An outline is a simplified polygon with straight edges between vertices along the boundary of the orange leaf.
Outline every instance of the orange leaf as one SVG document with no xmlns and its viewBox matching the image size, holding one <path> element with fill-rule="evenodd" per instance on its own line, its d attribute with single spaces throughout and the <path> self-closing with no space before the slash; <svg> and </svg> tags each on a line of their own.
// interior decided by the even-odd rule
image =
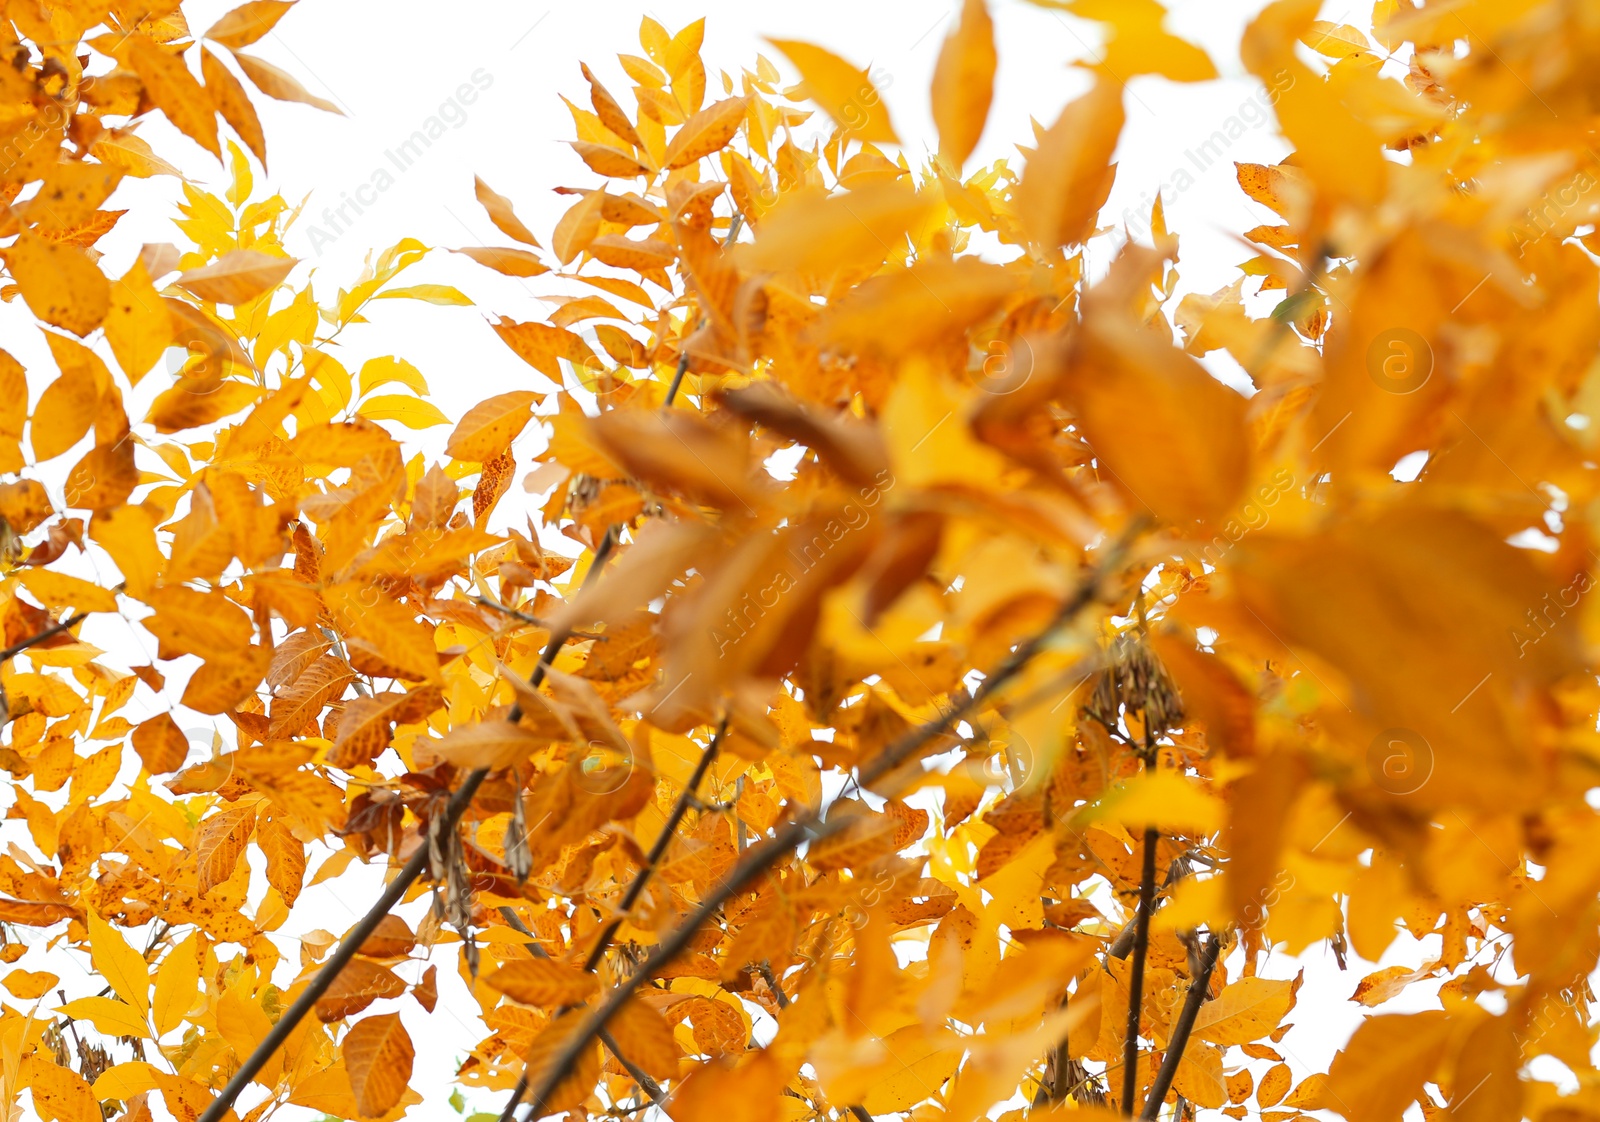
<svg viewBox="0 0 1600 1122">
<path fill-rule="evenodd" d="M 127 40 L 125 58 L 138 75 L 151 99 L 178 129 L 219 158 L 221 154 L 214 105 L 204 89 L 189 71 L 181 56 L 141 34 L 135 34 Z"/>
<path fill-rule="evenodd" d="M 267 34 L 292 7 L 294 0 L 250 0 L 220 17 L 205 33 L 204 37 L 233 50 L 252 44 Z"/>
<path fill-rule="evenodd" d="M 526 426 L 531 417 L 531 409 L 545 396 L 531 391 L 520 390 L 494 396 L 475 405 L 460 419 L 447 444 L 446 453 L 454 459 L 481 462 L 489 460 L 505 451 Z"/>
<path fill-rule="evenodd" d="M 521 1003 L 546 1007 L 577 1003 L 586 1000 L 599 990 L 599 981 L 595 976 L 547 959 L 519 959 L 510 961 L 483 977 L 483 983 Z"/>
<path fill-rule="evenodd" d="M 290 75 L 277 67 L 260 59 L 235 51 L 234 57 L 248 78 L 264 93 L 276 99 L 302 103 L 343 116 L 342 110 L 332 102 L 312 94 Z"/>
<path fill-rule="evenodd" d="M 1087 93 L 1067 105 L 1051 128 L 1043 134 L 1027 164 L 1016 195 L 1017 212 L 1030 239 L 1047 248 L 1082 243 L 1091 232 L 1095 218 L 1110 192 L 1115 167 L 1110 163 L 1124 122 L 1121 83 L 1100 75 Z"/>
<path fill-rule="evenodd" d="M 997 60 L 993 34 L 993 24 L 983 0 L 964 0 L 959 21 L 943 44 L 935 68 L 932 89 L 933 116 L 939 132 L 941 160 L 948 161 L 950 174 L 956 174 L 977 145 L 983 131 L 991 104 Z"/>
<path fill-rule="evenodd" d="M 802 75 L 807 97 L 822 107 L 842 130 L 852 133 L 854 138 L 864 142 L 899 144 L 898 139 L 881 96 L 867 73 L 826 49 L 802 41 L 769 39 L 770 43 L 784 54 Z"/>
<path fill-rule="evenodd" d="M 665 151 L 663 166 L 669 170 L 685 167 L 723 148 L 731 141 L 745 117 L 747 99 L 735 97 L 717 102 L 690 117 L 677 131 Z"/>
<path fill-rule="evenodd" d="M 365 1118 L 376 1118 L 389 1112 L 404 1095 L 413 1068 L 414 1048 L 398 1014 L 391 1013 L 366 1018 L 351 1028 L 341 1043 L 341 1051 L 359 1115 Z"/>
<path fill-rule="evenodd" d="M 255 805 L 240 805 L 227 808 L 203 820 L 197 830 L 195 844 L 198 877 L 197 894 L 203 897 L 214 887 L 232 876 L 256 821 Z"/>
<path fill-rule="evenodd" d="M 295 258 L 277 256 L 253 250 L 234 250 L 208 265 L 181 273 L 174 283 L 203 300 L 237 306 L 248 302 L 279 285 L 298 262 Z"/>
<path fill-rule="evenodd" d="M 110 309 L 111 287 L 108 280 L 84 250 L 69 244 L 50 242 L 25 228 L 8 249 L 0 252 L 29 309 L 44 322 L 84 336 L 102 323 Z"/>
<path fill-rule="evenodd" d="M 537 248 L 539 244 L 534 236 L 515 214 L 510 200 L 494 191 L 480 177 L 475 177 L 475 195 L 495 226 L 509 237 Z"/>
</svg>

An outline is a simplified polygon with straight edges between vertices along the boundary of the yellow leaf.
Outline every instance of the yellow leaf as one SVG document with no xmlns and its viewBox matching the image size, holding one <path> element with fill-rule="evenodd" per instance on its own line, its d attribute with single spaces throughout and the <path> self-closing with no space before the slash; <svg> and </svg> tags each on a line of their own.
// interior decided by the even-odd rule
<svg viewBox="0 0 1600 1122">
<path fill-rule="evenodd" d="M 350 636 L 366 641 L 394 673 L 412 681 L 435 680 L 439 673 L 438 653 L 432 625 L 417 619 L 416 611 L 385 596 L 375 587 L 349 582 L 328 587 L 324 592 L 324 600 L 340 625 Z"/>
<path fill-rule="evenodd" d="M 926 1025 L 911 1025 L 897 1030 L 881 1040 L 881 1048 L 886 1055 L 881 1058 L 861 1105 L 874 1116 L 905 1111 L 925 1099 L 954 1073 L 960 1061 L 962 1052 L 954 1035 L 930 1030 Z"/>
<path fill-rule="evenodd" d="M 86 1020 L 92 1023 L 98 1031 L 108 1036 L 149 1037 L 149 1030 L 138 1010 L 124 1002 L 107 997 L 92 996 L 78 999 L 60 1007 L 57 1011 L 77 1019 Z"/>
<path fill-rule="evenodd" d="M 253 250 L 232 250 L 211 264 L 179 274 L 174 283 L 206 301 L 237 306 L 244 304 L 278 286 L 298 262 L 296 258 L 273 255 Z"/>
<path fill-rule="evenodd" d="M 148 143 L 130 131 L 122 130 L 109 130 L 92 144 L 91 153 L 98 159 L 119 168 L 127 175 L 139 178 L 145 178 L 159 174 L 170 175 L 181 178 L 181 173 L 176 167 L 155 155 Z"/>
<path fill-rule="evenodd" d="M 1341 59 L 1372 51 L 1372 44 L 1361 30 L 1349 24 L 1338 24 L 1322 20 L 1314 20 L 1300 38 L 1301 42 L 1318 53 L 1330 58 Z"/>
<path fill-rule="evenodd" d="M 1446 1013 L 1436 1010 L 1407 1015 L 1379 1015 L 1361 1023 L 1344 1049 L 1333 1060 L 1325 1087 L 1325 1105 L 1353 1122 L 1397 1122 L 1422 1093 L 1424 1083 L 1430 1080 L 1447 1043 L 1450 1028 Z"/>
<path fill-rule="evenodd" d="M 537 1006 L 556 1006 L 584 1001 L 599 990 L 599 982 L 595 976 L 547 959 L 516 959 L 506 963 L 482 978 L 485 984 L 517 1001 Z"/>
<path fill-rule="evenodd" d="M 519 764 L 537 750 L 549 744 L 549 739 L 519 725 L 511 725 L 508 721 L 491 719 L 457 726 L 451 729 L 442 740 L 430 746 L 442 758 L 460 768 L 500 770 Z"/>
<path fill-rule="evenodd" d="M 631 998 L 610 1020 L 608 1028 L 621 1054 L 643 1071 L 659 1080 L 674 1078 L 679 1074 L 680 1049 L 674 1038 L 672 1029 L 658 1012 L 637 998 Z"/>
<path fill-rule="evenodd" d="M 1125 304 L 1155 254 L 1149 251 L 1125 251 L 1106 280 L 1086 297 L 1085 331 L 1067 374 L 1067 393 L 1082 429 L 1108 476 L 1131 500 L 1176 524 L 1219 519 L 1234 511 L 1247 481 L 1249 458 L 1245 398 L 1216 379 L 1196 360 L 1143 326 Z"/>
<path fill-rule="evenodd" d="M 57 975 L 41 971 L 36 972 L 18 968 L 7 973 L 3 982 L 6 989 L 21 1000 L 31 1000 L 41 997 L 60 981 Z"/>
<path fill-rule="evenodd" d="M 899 144 L 898 138 L 891 124 L 887 108 L 867 73 L 827 50 L 801 41 L 769 39 L 770 43 L 784 54 L 802 75 L 806 96 L 823 108 L 839 127 L 863 142 Z"/>
<path fill-rule="evenodd" d="M 602 145 L 579 141 L 568 142 L 588 167 L 597 174 L 612 178 L 630 178 L 649 173 L 649 168 L 625 152 Z"/>
<path fill-rule="evenodd" d="M 591 102 L 602 125 L 617 137 L 636 149 L 642 148 L 643 144 L 633 125 L 621 106 L 609 92 L 594 76 L 586 64 L 580 63 L 581 72 L 591 87 Z"/>
<path fill-rule="evenodd" d="M 563 381 L 560 359 L 579 367 L 596 357 L 582 337 L 568 330 L 541 323 L 520 323 L 507 318 L 490 324 L 494 331 L 517 355 L 558 385 Z"/>
<path fill-rule="evenodd" d="M 376 295 L 374 299 L 413 299 L 444 306 L 471 306 L 471 300 L 453 286 L 438 284 L 421 284 L 384 290 Z"/>
<path fill-rule="evenodd" d="M 901 257 L 910 251 L 907 235 L 934 217 L 937 201 L 904 181 L 895 180 L 862 186 L 858 190 L 831 194 L 816 190 L 787 192 L 770 213 L 763 218 L 755 243 L 739 245 L 734 253 L 741 266 L 752 272 L 789 272 L 824 275 L 878 265 L 887 258 Z"/>
<path fill-rule="evenodd" d="M 48 608 L 73 607 L 83 611 L 102 612 L 113 612 L 117 610 L 115 593 L 85 580 L 52 570 L 37 567 L 25 570 L 18 575 L 18 582 Z"/>
<path fill-rule="evenodd" d="M 158 1036 L 163 1036 L 180 1026 L 199 993 L 199 966 L 197 958 L 196 934 L 192 934 L 170 949 L 157 970 L 152 1008 L 153 1020 Z"/>
<path fill-rule="evenodd" d="M 1281 1062 L 1276 1064 L 1263 1075 L 1257 1089 L 1257 1098 L 1259 1105 L 1265 1108 L 1276 1106 L 1287 1094 L 1292 1083 L 1292 1073 L 1287 1064 Z"/>
<path fill-rule="evenodd" d="M 127 1100 L 159 1087 L 154 1068 L 151 1064 L 140 1061 L 130 1061 L 115 1065 L 103 1072 L 94 1083 L 94 1093 L 101 1098 Z"/>
<path fill-rule="evenodd" d="M 1248 1044 L 1271 1033 L 1293 1005 L 1293 982 L 1252 976 L 1242 978 L 1226 986 L 1217 998 L 1202 1005 L 1192 1030 L 1192 1038 L 1223 1045 Z"/>
<path fill-rule="evenodd" d="M 957 173 L 975 148 L 982 134 L 991 104 L 997 60 L 992 23 L 984 0 L 964 0 L 959 21 L 942 46 L 935 68 L 932 87 L 932 112 L 940 137 L 939 155 L 952 175 Z"/>
<path fill-rule="evenodd" d="M 1055 124 L 1043 134 L 1027 163 L 1016 193 L 1017 213 L 1029 238 L 1048 249 L 1084 242 L 1092 230 L 1095 217 L 1109 194 L 1116 167 L 1110 163 L 1124 122 L 1121 83 L 1107 76 L 1098 76 L 1089 92 L 1065 106 Z"/>
<path fill-rule="evenodd" d="M 214 887 L 228 880 L 233 874 L 255 823 L 256 809 L 251 803 L 227 808 L 202 820 L 195 835 L 195 857 L 198 876 L 196 893 L 203 897 Z"/>
<path fill-rule="evenodd" d="M 30 436 L 35 459 L 42 462 L 56 457 L 76 445 L 88 431 L 95 418 L 108 377 L 97 356 L 67 339 L 53 334 L 46 337 L 57 358 L 61 376 L 45 387 L 34 412 Z"/>
<path fill-rule="evenodd" d="M 398 422 L 415 431 L 449 423 L 448 417 L 431 402 L 414 396 L 403 394 L 386 394 L 374 396 L 363 401 L 357 410 L 358 415 L 374 420 Z"/>
<path fill-rule="evenodd" d="M 1223 1107 L 1230 1097 L 1223 1081 L 1223 1056 L 1226 1049 L 1199 1041 L 1192 1041 L 1185 1050 L 1174 1077 L 1172 1089 L 1197 1105 L 1209 1109 L 1217 1109 Z"/>
<path fill-rule="evenodd" d="M 110 309 L 111 285 L 98 267 L 82 249 L 68 244 L 48 241 L 25 228 L 9 248 L 0 252 L 29 309 L 44 322 L 84 336 L 102 323 Z"/>
<path fill-rule="evenodd" d="M 1168 11 L 1155 0 L 1070 0 L 1064 7 L 1081 17 L 1105 22 L 1111 26 L 1111 36 L 1098 67 L 1116 78 L 1119 85 L 1135 75 L 1156 74 L 1178 82 L 1202 81 L 1217 78 L 1217 73 L 1209 58 L 1200 48 L 1165 31 L 1162 26 Z"/>
<path fill-rule="evenodd" d="M 239 1058 L 250 1055 L 272 1029 L 272 1021 L 243 983 L 230 985 L 216 1001 L 216 1022 L 217 1030 Z M 275 1052 L 257 1076 L 257 1082 L 269 1087 L 276 1083 L 282 1066 L 282 1052 Z"/>
<path fill-rule="evenodd" d="M 1165 769 L 1138 774 L 1124 781 L 1078 814 L 1076 821 L 1086 824 L 1093 822 L 1116 822 L 1133 832 L 1153 827 L 1165 832 L 1209 835 L 1220 829 L 1224 818 L 1222 804 L 1207 788 L 1174 770 Z"/>
<path fill-rule="evenodd" d="M 26 202 L 13 205 L 13 211 L 18 218 L 40 230 L 67 231 L 87 224 L 97 219 L 98 209 L 114 190 L 123 173 L 115 167 L 87 162 L 62 162 L 55 165 L 33 197 Z"/>
<path fill-rule="evenodd" d="M 126 942 L 118 932 L 91 910 L 87 918 L 92 962 L 96 970 L 127 1003 L 137 1011 L 141 1019 L 148 1013 L 150 979 L 147 965 L 142 955 Z"/>
<path fill-rule="evenodd" d="M 75 1072 L 58 1066 L 36 1054 L 29 1058 L 23 1076 L 23 1084 L 31 1089 L 35 1108 L 43 1118 L 52 1119 L 56 1122 L 104 1122 L 100 1106 L 91 1087 L 83 1077 Z"/>
<path fill-rule="evenodd" d="M 590 191 L 566 211 L 558 222 L 552 237 L 552 247 L 563 265 L 570 263 L 591 244 L 599 232 L 606 193 L 599 191 Z"/>
<path fill-rule="evenodd" d="M 429 390 L 426 380 L 416 366 L 405 360 L 390 356 L 371 359 L 364 363 L 358 375 L 359 394 L 363 396 L 381 385 L 399 383 L 421 395 L 427 395 Z"/>
<path fill-rule="evenodd" d="M 126 274 L 111 287 L 109 307 L 104 322 L 106 338 L 120 367 L 135 386 L 172 342 L 173 334 L 171 318 L 161 300 L 143 264 L 136 261 Z"/>
</svg>

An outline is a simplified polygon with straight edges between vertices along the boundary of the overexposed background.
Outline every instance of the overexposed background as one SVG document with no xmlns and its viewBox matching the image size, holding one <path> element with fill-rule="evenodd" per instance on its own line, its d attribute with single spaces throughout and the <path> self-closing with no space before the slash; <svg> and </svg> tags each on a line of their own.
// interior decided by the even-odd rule
<svg viewBox="0 0 1600 1122">
<path fill-rule="evenodd" d="M 648 14 L 673 31 L 704 15 L 708 100 L 720 95 L 722 70 L 737 76 L 763 50 L 791 80 L 794 74 L 762 37 L 812 40 L 873 71 L 914 168 L 936 147 L 927 94 L 934 62 L 956 6 L 949 0 L 741 0 L 545 3 L 303 0 L 272 33 L 249 50 L 287 70 L 345 111 L 342 117 L 252 94 L 266 129 L 269 170 L 256 169 L 257 193 L 279 192 L 305 210 L 288 243 L 324 303 L 356 281 L 366 255 L 410 236 L 436 247 L 507 244 L 473 199 L 474 174 L 508 197 L 542 242 L 571 200 L 551 188 L 592 185 L 594 177 L 564 142 L 574 134 L 561 94 L 586 105 L 581 58 L 628 108 L 633 104 L 615 54 L 639 53 L 638 22 Z M 1262 0 L 1178 0 L 1168 26 L 1208 50 L 1222 78 L 1182 87 L 1158 78 L 1135 78 L 1124 91 L 1127 118 L 1117 183 L 1102 219 L 1146 240 L 1151 201 L 1162 192 L 1169 227 L 1181 237 L 1181 292 L 1220 289 L 1255 252 L 1238 237 L 1272 217 L 1237 189 L 1231 161 L 1274 162 L 1286 154 L 1261 84 L 1244 73 L 1237 56 L 1238 37 Z M 383 353 L 408 358 L 424 372 L 440 408 L 453 418 L 481 398 L 517 387 L 549 388 L 491 333 L 486 313 L 538 320 L 552 310 L 540 297 L 586 294 L 591 290 L 551 275 L 525 280 L 505 277 L 441 251 L 408 272 L 403 283 L 455 284 L 479 306 L 443 308 L 399 300 L 370 305 L 371 324 L 344 333 L 346 368 Z M 967 169 L 1004 157 L 1021 166 L 1015 143 L 1032 144 L 1032 119 L 1046 125 L 1088 83 L 1072 62 L 1097 58 L 1097 25 L 1021 0 L 991 0 L 1000 58 L 998 87 L 986 134 Z M 1366 963 L 1341 974 L 1325 951 L 1314 950 L 1301 961 L 1275 956 L 1266 973 L 1283 978 L 1307 967 L 1294 1029 L 1281 1047 L 1299 1077 L 1321 1070 L 1358 1021 L 1359 1008 L 1348 1001 Z M 485 1031 L 453 971 L 454 947 L 440 947 L 441 1006 L 431 1017 L 407 999 L 396 1003 L 419 1049 L 413 1084 L 427 1099 L 412 1117 L 450 1118 L 445 1088 L 456 1066 Z M 134 209 L 103 245 L 108 273 L 119 276 L 143 242 L 173 240 L 179 184 L 165 177 L 125 183 L 111 204 Z M 376 872 L 353 869 L 334 890 L 310 888 L 277 938 L 285 953 L 279 983 L 291 978 L 299 957 L 294 941 L 315 926 L 341 934 L 379 891 Z M 141 134 L 197 184 L 221 195 L 229 176 L 208 154 L 159 120 Z M 0 306 L 0 339 L 28 367 L 35 396 L 52 366 L 42 340 L 18 304 Z M 18 966 L 61 973 L 70 998 L 99 989 L 71 954 L 47 951 L 41 941 Z M 147 661 L 128 628 L 100 620 L 86 637 L 129 663 Z M 401 172 L 386 155 L 437 115 L 449 129 Z M 351 224 L 327 216 L 381 170 L 395 179 Z M 221 0 L 191 0 L 187 13 L 197 34 L 233 5 Z M 1371 3 L 1325 4 L 1324 18 L 1366 26 Z M 1089 247 L 1091 271 L 1102 270 L 1122 238 L 1109 233 Z M 134 414 L 167 383 L 158 366 L 129 403 Z M 391 425 L 396 434 L 435 454 L 449 429 L 419 435 Z M 1428 947 L 1402 938 L 1387 961 L 1416 961 Z M 532 430 L 516 446 L 522 471 L 543 445 Z M 498 515 L 520 523 L 522 491 L 513 487 Z M 467 1092 L 468 1109 L 497 1109 L 502 1096 Z M 1224 136 L 1221 160 L 1198 152 L 1217 132 Z M 1396 1007 L 1421 1004 L 1429 987 L 1417 986 Z M 22 842 L 23 823 L 8 820 L 0 830 Z M 470 105 L 457 92 L 465 85 L 478 91 Z M 278 1118 L 310 1117 L 291 1107 Z M 1218 376 L 1238 384 L 1220 362 Z"/>
</svg>

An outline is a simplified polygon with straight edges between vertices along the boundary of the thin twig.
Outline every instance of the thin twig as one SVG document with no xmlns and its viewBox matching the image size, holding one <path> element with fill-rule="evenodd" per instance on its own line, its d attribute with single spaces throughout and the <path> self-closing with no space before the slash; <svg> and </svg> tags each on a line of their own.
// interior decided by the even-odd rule
<svg viewBox="0 0 1600 1122">
<path fill-rule="evenodd" d="M 666 935 L 633 974 L 614 987 L 550 1057 L 533 1089 L 534 1114 L 608 1022 L 642 983 L 656 975 L 689 945 L 705 922 L 718 913 L 728 900 L 803 842 L 831 835 L 850 819 L 844 815 L 823 822 L 820 808 L 813 806 L 776 828 L 772 836 L 751 848 L 727 876 L 673 931 Z M 1108 550 L 1103 559 L 1079 584 L 1046 627 L 1021 644 L 960 702 L 881 751 L 858 775 L 860 786 L 869 786 L 919 754 L 924 747 L 980 705 L 1014 677 L 1038 654 L 1061 627 L 1073 619 L 1097 597 L 1104 577 L 1122 565 L 1127 546 L 1144 524 L 1136 521 Z"/>
<path fill-rule="evenodd" d="M 602 1030 L 599 1034 L 599 1039 L 635 1081 L 642 1091 L 658 1106 L 665 1102 L 665 1093 L 659 1084 L 650 1075 L 639 1068 L 624 1053 L 608 1030 Z M 500 906 L 499 912 L 509 925 L 532 940 L 538 940 L 536 934 L 527 927 L 510 906 Z M 537 941 L 525 944 L 526 949 L 537 958 L 548 959 L 549 955 Z"/>
<path fill-rule="evenodd" d="M 550 625 L 549 621 L 505 605 L 487 596 L 477 595 L 471 598 L 477 603 L 490 609 L 528 624 L 548 629 Z M 569 630 L 568 637 L 606 642 L 609 636 L 598 633 L 575 630 Z"/>
<path fill-rule="evenodd" d="M 53 624 L 24 640 L 0 650 L 0 662 L 6 661 L 36 645 L 67 630 L 81 622 L 88 616 L 89 612 L 81 612 L 73 616 Z"/>
<path fill-rule="evenodd" d="M 1152 1084 L 1140 1122 L 1153 1122 L 1157 1117 L 1183 1055 L 1199 1010 L 1208 993 L 1210 978 L 1219 956 L 1221 941 L 1220 936 L 1212 935 L 1201 953 L 1200 969 L 1191 981 L 1184 1004 L 1174 1025 L 1165 1056 Z"/>
<path fill-rule="evenodd" d="M 680 340 L 680 351 L 674 375 L 663 401 L 663 408 L 670 407 L 673 403 L 686 373 L 689 359 L 688 353 Z M 736 240 L 742 224 L 743 218 L 742 212 L 736 210 L 731 218 L 727 237 L 723 243 L 724 247 L 730 245 Z M 706 320 L 703 316 L 696 325 L 697 329 L 705 324 Z"/>
<path fill-rule="evenodd" d="M 221 1122 L 240 1094 L 281 1047 L 384 918 L 397 906 L 428 864 L 430 844 L 420 844 L 376 902 L 344 938 L 335 951 L 234 1074 L 225 1087 L 200 1115 L 196 1122 Z M 441 834 L 453 831 L 488 773 L 488 769 L 477 769 L 469 773 L 447 803 L 440 828 Z M 553 634 L 529 680 L 531 687 L 537 689 L 570 634 L 563 631 Z M 584 583 L 588 584 L 599 573 L 616 544 L 617 530 L 614 525 L 602 539 Z M 520 705 L 514 705 L 506 718 L 514 726 L 522 717 Z"/>
<path fill-rule="evenodd" d="M 584 968 L 586 972 L 594 971 L 621 925 L 634 907 L 663 858 L 704 777 L 717 757 L 728 727 L 728 717 L 724 715 L 707 747 L 702 754 L 683 791 L 675 802 L 642 867 L 638 872 L 618 905 L 617 913 L 601 932 L 585 961 Z"/>
<path fill-rule="evenodd" d="M 789 1004 L 789 998 L 783 989 L 772 968 L 769 960 L 763 960 L 758 968 L 768 986 L 773 993 L 780 1010 L 786 1008 Z"/>
<path fill-rule="evenodd" d="M 689 807 L 696 802 L 695 792 L 718 754 L 728 726 L 728 719 L 724 715 L 683 791 L 675 802 L 643 865 L 630 884 L 618 906 L 617 913 L 600 932 L 583 965 L 583 971 L 591 973 L 596 970 L 617 931 L 637 902 L 660 863 Z M 501 1119 L 509 1122 L 527 1092 L 527 1074 L 525 1069 L 513 1090 L 511 1098 L 501 1113 Z M 531 935 L 509 907 L 501 907 L 500 912 L 517 928 Z M 558 1011 L 557 1016 L 567 1013 L 569 1006 Z"/>
</svg>

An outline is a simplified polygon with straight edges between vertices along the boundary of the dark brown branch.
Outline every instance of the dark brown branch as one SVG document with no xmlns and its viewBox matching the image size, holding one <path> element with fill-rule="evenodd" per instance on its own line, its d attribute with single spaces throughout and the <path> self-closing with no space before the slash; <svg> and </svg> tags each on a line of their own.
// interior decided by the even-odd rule
<svg viewBox="0 0 1600 1122">
<path fill-rule="evenodd" d="M 1201 953 L 1200 968 L 1191 981 L 1183 1006 L 1174 1025 L 1165 1056 L 1152 1084 L 1144 1110 L 1140 1116 L 1142 1122 L 1152 1122 L 1156 1119 L 1183 1056 L 1199 1010 L 1207 995 L 1211 976 L 1219 956 L 1221 941 L 1220 936 L 1212 935 Z"/>
<path fill-rule="evenodd" d="M 0 662 L 4 662 L 50 638 L 68 630 L 88 617 L 89 612 L 81 612 L 73 616 L 53 624 L 24 640 L 0 650 Z"/>
<path fill-rule="evenodd" d="M 725 903 L 772 865 L 806 841 L 819 839 L 837 831 L 849 819 L 842 816 L 823 822 L 819 807 L 812 807 L 777 827 L 771 837 L 751 848 L 726 877 L 671 933 L 667 934 L 633 974 L 613 988 L 548 1060 L 533 1088 L 534 1117 L 550 1093 L 571 1070 L 579 1056 L 642 983 L 656 975 L 689 945 L 703 924 L 719 912 Z M 1121 566 L 1127 545 L 1143 524 L 1135 523 L 1109 548 L 1102 561 L 1079 584 L 1046 627 L 1021 644 L 972 691 L 938 717 L 918 727 L 879 753 L 859 774 L 856 782 L 865 787 L 884 777 L 919 754 L 931 742 L 979 706 L 1018 674 L 1043 648 L 1061 627 L 1073 619 L 1096 598 L 1105 575 Z"/>
<path fill-rule="evenodd" d="M 723 716 L 710 742 L 702 754 L 683 791 L 675 802 L 642 867 L 634 877 L 618 906 L 617 913 L 601 932 L 585 961 L 583 969 L 587 972 L 594 971 L 621 925 L 636 904 L 667 851 L 679 825 L 696 796 L 696 791 L 718 754 L 728 726 L 728 718 Z"/>
<path fill-rule="evenodd" d="M 389 884 L 378 900 L 344 938 L 328 960 L 255 1049 L 243 1062 L 230 1081 L 199 1117 L 196 1122 L 219 1122 L 229 1111 L 240 1094 L 281 1047 L 384 918 L 395 908 L 428 865 L 430 847 L 424 840 Z M 441 833 L 453 831 L 489 772 L 486 768 L 471 771 L 452 795 L 443 813 Z M 536 689 L 571 634 L 566 630 L 553 634 L 528 682 Z M 617 528 L 613 525 L 602 540 L 584 583 L 592 581 L 604 566 L 616 544 Z M 514 705 L 506 718 L 512 725 L 519 722 L 522 715 L 520 705 Z"/>
<path fill-rule="evenodd" d="M 1156 853 L 1160 833 L 1154 828 L 1147 828 L 1143 839 L 1142 872 L 1129 978 L 1129 998 L 1124 1055 L 1121 1107 L 1125 1116 L 1134 1117 L 1138 1078 L 1138 1048 L 1142 1010 L 1143 985 L 1148 946 L 1150 920 L 1154 902 Z"/>
<path fill-rule="evenodd" d="M 639 1088 L 658 1106 L 664 1103 L 665 1093 L 659 1084 L 647 1073 L 642 1070 L 627 1057 L 608 1030 L 602 1030 L 599 1034 L 599 1039 L 635 1081 Z M 509 925 L 532 940 L 538 939 L 536 934 L 524 924 L 511 907 L 502 905 L 498 911 Z M 525 944 L 526 949 L 537 958 L 548 959 L 548 954 L 537 940 Z"/>
<path fill-rule="evenodd" d="M 614 917 L 599 934 L 582 968 L 586 972 L 594 973 L 620 926 L 639 899 L 674 837 L 678 826 L 695 798 L 695 792 L 718 753 L 729 723 L 724 715 L 683 791 L 675 802 L 642 867 L 629 885 Z M 510 1099 L 502 1112 L 501 1119 L 509 1120 L 527 1093 L 527 1074 L 525 1070 L 514 1088 Z M 509 907 L 501 907 L 501 914 L 517 928 L 531 935 Z M 649 1086 L 641 1082 L 641 1087 L 655 1099 L 659 1099 L 660 1086 L 652 1093 Z M 571 1006 L 558 1010 L 557 1017 L 565 1014 Z M 619 1062 L 629 1063 L 618 1054 Z"/>
</svg>

